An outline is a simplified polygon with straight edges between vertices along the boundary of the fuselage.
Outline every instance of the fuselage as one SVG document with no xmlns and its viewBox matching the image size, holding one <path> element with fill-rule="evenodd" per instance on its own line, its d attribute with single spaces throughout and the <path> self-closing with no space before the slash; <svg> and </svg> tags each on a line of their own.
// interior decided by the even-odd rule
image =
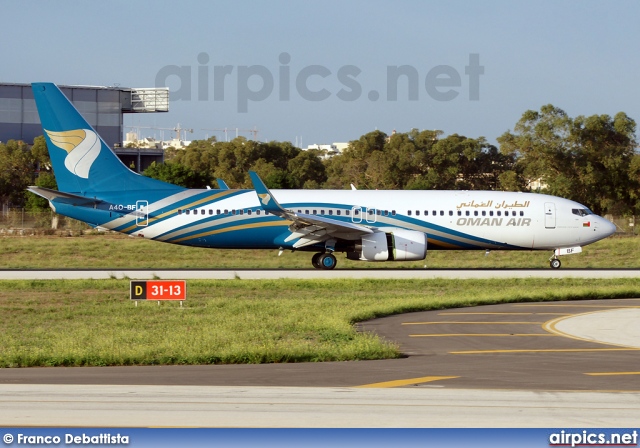
<svg viewBox="0 0 640 448">
<path fill-rule="evenodd" d="M 382 191 L 360 190 L 271 190 L 283 208 L 296 213 L 326 217 L 343 222 L 355 223 L 382 231 L 398 228 L 426 233 L 429 249 L 465 249 L 542 250 L 584 246 L 611 235 L 616 229 L 609 221 L 590 212 L 585 206 L 570 200 L 542 194 L 482 191 Z M 57 211 L 104 228 L 159 241 L 203 247 L 230 248 L 273 248 L 294 249 L 295 240 L 286 241 L 291 234 L 289 221 L 267 213 L 262 209 L 254 190 L 186 190 L 161 198 L 153 191 L 128 192 L 127 199 L 105 195 L 96 209 L 55 204 Z M 317 250 L 319 246 L 309 246 L 303 250 Z"/>
</svg>

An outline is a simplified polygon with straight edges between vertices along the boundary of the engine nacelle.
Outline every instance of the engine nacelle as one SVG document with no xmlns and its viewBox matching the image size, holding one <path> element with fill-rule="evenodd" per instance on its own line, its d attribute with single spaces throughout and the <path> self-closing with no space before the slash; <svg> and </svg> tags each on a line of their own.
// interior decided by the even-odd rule
<svg viewBox="0 0 640 448">
<path fill-rule="evenodd" d="M 347 258 L 352 260 L 371 261 L 410 261 L 421 260 L 425 258 L 427 251 L 427 244 L 426 235 L 422 232 L 396 228 L 391 228 L 384 231 L 378 231 L 363 237 L 359 243 L 355 245 L 347 251 Z"/>
</svg>

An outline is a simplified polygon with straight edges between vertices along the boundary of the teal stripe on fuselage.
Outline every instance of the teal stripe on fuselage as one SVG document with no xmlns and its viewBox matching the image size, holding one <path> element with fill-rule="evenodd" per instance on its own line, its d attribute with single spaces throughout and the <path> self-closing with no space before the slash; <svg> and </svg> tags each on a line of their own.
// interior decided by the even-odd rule
<svg viewBox="0 0 640 448">
<path fill-rule="evenodd" d="M 520 249 L 520 247 L 471 235 L 446 227 L 426 221 L 398 214 L 394 215 L 376 215 L 376 222 L 367 222 L 366 207 L 355 206 L 360 208 L 362 221 L 353 220 L 351 216 L 340 216 L 324 214 L 323 216 L 345 222 L 354 222 L 362 225 L 376 227 L 384 227 L 384 226 L 405 228 L 411 230 L 418 230 L 427 234 L 428 238 L 460 247 L 462 249 L 474 249 L 483 248 L 490 244 L 496 248 Z M 293 203 L 289 204 L 281 204 L 284 208 L 292 210 L 297 213 L 299 209 L 304 213 L 308 210 L 313 213 L 313 210 L 329 209 L 352 210 L 354 206 L 332 203 Z M 467 240 L 469 242 L 463 242 L 456 239 L 456 237 Z M 434 231 L 447 235 L 446 236 L 433 234 Z"/>
<path fill-rule="evenodd" d="M 212 216 L 207 216 L 203 219 L 175 228 L 153 238 L 160 241 L 171 242 L 178 240 L 185 240 L 199 235 L 205 233 L 217 230 L 222 230 L 226 228 L 231 228 L 239 225 L 269 223 L 284 221 L 279 218 L 272 215 L 268 216 L 260 215 L 238 215 L 234 216 L 230 215 L 214 215 Z M 284 223 L 282 227 L 286 230 Z M 281 228 L 280 233 L 284 232 Z"/>
<path fill-rule="evenodd" d="M 178 210 L 206 207 L 216 203 L 239 195 L 247 192 L 247 190 L 204 190 L 202 193 L 177 200 L 154 211 L 154 204 L 150 202 L 149 207 L 150 211 L 149 216 L 149 225 L 144 227 L 147 228 L 163 222 L 178 215 Z M 136 225 L 136 218 L 132 217 L 130 221 L 116 227 L 113 230 L 126 233 L 133 233 L 140 229 Z M 195 202 L 199 203 L 192 207 L 188 207 Z M 171 211 L 171 213 L 160 218 L 159 217 Z M 133 225 L 136 228 L 130 229 Z M 217 195 L 223 194 L 222 197 Z"/>
<path fill-rule="evenodd" d="M 196 236 L 202 232 L 198 232 L 189 239 L 181 239 L 177 244 L 201 247 L 210 247 L 232 249 L 248 248 L 253 249 L 271 249 L 282 246 L 286 248 L 283 244 L 283 240 L 288 234 L 286 226 L 278 226 L 274 227 L 270 226 L 257 228 L 245 228 L 234 230 L 226 230 L 232 229 L 235 225 L 227 225 L 214 230 L 221 230 L 224 232 L 214 235 Z M 168 240 L 164 242 L 173 243 L 174 241 Z"/>
</svg>

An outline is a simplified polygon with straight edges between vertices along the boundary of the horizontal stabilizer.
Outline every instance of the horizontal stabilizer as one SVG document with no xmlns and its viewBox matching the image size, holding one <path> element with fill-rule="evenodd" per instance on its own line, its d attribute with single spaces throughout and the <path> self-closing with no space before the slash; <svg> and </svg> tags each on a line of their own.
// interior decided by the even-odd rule
<svg viewBox="0 0 640 448">
<path fill-rule="evenodd" d="M 50 201 L 54 200 L 59 203 L 63 203 L 78 206 L 93 206 L 104 201 L 100 200 L 58 191 L 36 186 L 28 186 L 27 190 Z"/>
</svg>

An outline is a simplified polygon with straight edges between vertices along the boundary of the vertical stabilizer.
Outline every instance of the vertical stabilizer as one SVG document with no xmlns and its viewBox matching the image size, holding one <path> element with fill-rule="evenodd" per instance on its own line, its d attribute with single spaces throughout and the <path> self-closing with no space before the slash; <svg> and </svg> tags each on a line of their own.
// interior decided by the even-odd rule
<svg viewBox="0 0 640 448">
<path fill-rule="evenodd" d="M 121 193 L 127 191 L 148 189 L 180 191 L 184 188 L 139 175 L 126 167 L 82 116 L 56 85 L 51 83 L 33 83 L 32 87 L 36 104 L 53 167 L 55 177 L 60 191 L 88 196 L 103 192 Z"/>
</svg>

